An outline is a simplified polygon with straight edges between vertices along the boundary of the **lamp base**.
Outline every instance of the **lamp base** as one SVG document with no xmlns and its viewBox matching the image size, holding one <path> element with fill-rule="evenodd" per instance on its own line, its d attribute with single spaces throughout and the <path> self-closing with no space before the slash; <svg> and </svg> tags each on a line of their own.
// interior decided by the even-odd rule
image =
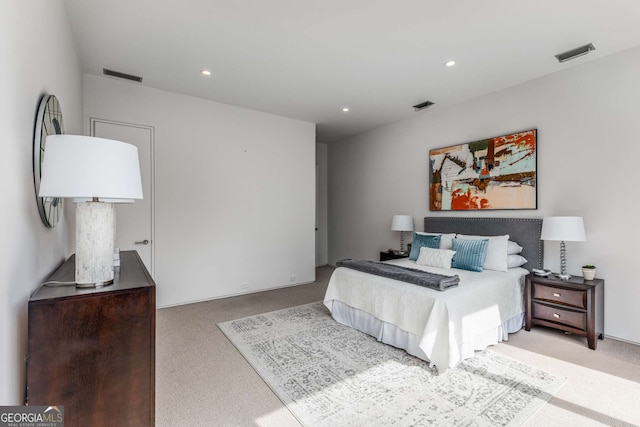
<svg viewBox="0 0 640 427">
<path fill-rule="evenodd" d="M 113 284 L 115 280 L 111 280 L 109 281 L 104 282 L 88 283 L 76 283 L 76 288 L 80 289 L 93 288 L 98 288 L 108 286 Z"/>
<path fill-rule="evenodd" d="M 566 262 L 566 249 L 565 242 L 561 240 L 560 247 L 560 273 L 555 276 L 562 280 L 569 280 L 571 277 L 571 275 L 567 273 Z"/>
<path fill-rule="evenodd" d="M 114 275 L 113 256 L 114 252 L 115 206 L 111 203 L 93 201 L 77 203 L 76 210 L 76 242 L 75 279 L 77 288 L 90 288 L 107 286 L 113 283 Z"/>
</svg>

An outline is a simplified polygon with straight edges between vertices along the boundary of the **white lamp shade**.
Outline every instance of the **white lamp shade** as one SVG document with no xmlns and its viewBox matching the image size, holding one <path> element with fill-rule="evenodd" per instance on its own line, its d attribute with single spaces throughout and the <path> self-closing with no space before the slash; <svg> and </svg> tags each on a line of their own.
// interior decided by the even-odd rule
<svg viewBox="0 0 640 427">
<path fill-rule="evenodd" d="M 413 217 L 409 215 L 394 215 L 392 221 L 391 230 L 396 231 L 414 231 L 413 222 Z"/>
<path fill-rule="evenodd" d="M 109 202 L 124 201 L 128 199 L 142 199 L 143 195 L 137 147 L 124 142 L 94 137 L 74 135 L 49 135 L 46 140 L 46 150 L 42 167 L 41 183 L 39 193 L 40 197 L 88 198 L 115 199 Z"/>
<path fill-rule="evenodd" d="M 541 235 L 541 240 L 564 241 L 586 241 L 584 225 L 582 217 L 576 217 L 561 216 L 557 217 L 548 217 L 543 219 Z"/>
</svg>

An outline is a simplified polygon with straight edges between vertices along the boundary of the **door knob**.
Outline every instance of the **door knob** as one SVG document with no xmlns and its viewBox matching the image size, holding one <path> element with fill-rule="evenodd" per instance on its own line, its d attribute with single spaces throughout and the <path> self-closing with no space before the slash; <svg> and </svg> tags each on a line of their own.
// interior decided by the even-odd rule
<svg viewBox="0 0 640 427">
<path fill-rule="evenodd" d="M 149 240 L 145 239 L 146 240 L 139 241 L 135 241 L 134 244 L 139 245 L 148 245 L 150 243 Z"/>
</svg>

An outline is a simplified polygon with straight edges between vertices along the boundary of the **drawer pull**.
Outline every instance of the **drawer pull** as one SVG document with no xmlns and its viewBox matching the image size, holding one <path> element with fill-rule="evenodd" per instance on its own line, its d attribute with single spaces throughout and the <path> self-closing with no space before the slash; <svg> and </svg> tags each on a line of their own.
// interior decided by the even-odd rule
<svg viewBox="0 0 640 427">
<path fill-rule="evenodd" d="M 560 315 L 556 313 L 555 314 L 554 312 L 553 317 L 559 319 L 560 317 Z"/>
<path fill-rule="evenodd" d="M 560 293 L 554 292 L 553 295 L 555 297 L 560 297 L 561 295 Z"/>
</svg>

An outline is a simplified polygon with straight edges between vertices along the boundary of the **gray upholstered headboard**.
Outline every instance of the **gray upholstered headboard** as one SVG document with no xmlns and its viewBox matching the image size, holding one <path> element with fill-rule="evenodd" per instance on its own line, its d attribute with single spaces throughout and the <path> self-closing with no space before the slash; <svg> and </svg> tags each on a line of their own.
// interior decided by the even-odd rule
<svg viewBox="0 0 640 427">
<path fill-rule="evenodd" d="M 530 270 L 534 268 L 542 268 L 543 262 L 543 243 L 540 239 L 542 219 L 526 218 L 482 218 L 460 217 L 424 217 L 424 232 L 455 233 L 473 235 L 484 235 L 488 236 L 510 234 L 510 240 L 514 241 L 524 248 L 522 254 L 529 262 L 522 267 Z"/>
</svg>

